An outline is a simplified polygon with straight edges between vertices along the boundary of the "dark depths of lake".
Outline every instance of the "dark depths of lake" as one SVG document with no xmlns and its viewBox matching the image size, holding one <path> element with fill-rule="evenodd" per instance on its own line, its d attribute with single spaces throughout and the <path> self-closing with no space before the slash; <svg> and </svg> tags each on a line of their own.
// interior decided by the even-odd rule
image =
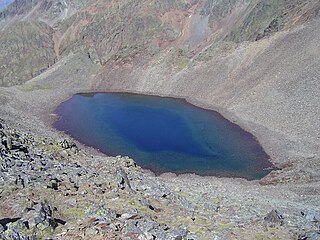
<svg viewBox="0 0 320 240">
<path fill-rule="evenodd" d="M 65 132 L 82 143 L 95 148 L 109 155 L 126 155 L 131 157 L 142 167 L 151 170 L 157 174 L 172 172 L 179 174 L 186 173 L 195 173 L 199 175 L 209 175 L 233 177 L 241 177 L 252 180 L 261 178 L 270 172 L 269 168 L 274 167 L 268 160 L 268 156 L 252 135 L 224 118 L 216 112 L 202 109 L 194 106 L 180 99 L 167 98 L 123 93 L 98 93 L 94 94 L 77 94 L 62 104 L 55 110 L 60 119 L 54 123 L 54 127 Z"/>
</svg>

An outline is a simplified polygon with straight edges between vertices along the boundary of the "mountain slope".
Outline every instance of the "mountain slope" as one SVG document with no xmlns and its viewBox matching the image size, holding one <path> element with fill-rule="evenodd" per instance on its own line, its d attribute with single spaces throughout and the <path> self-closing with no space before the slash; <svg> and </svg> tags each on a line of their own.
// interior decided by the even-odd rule
<svg viewBox="0 0 320 240">
<path fill-rule="evenodd" d="M 54 45 L 53 38 L 53 30 L 48 26 L 40 22 L 30 21 L 25 22 L 18 22 L 6 28 L 5 32 L 0 32 L 0 39 L 1 43 L 0 50 L 0 85 L 5 86 L 19 84 L 39 74 L 49 68 L 57 60 L 53 49 Z"/>
<path fill-rule="evenodd" d="M 105 66 L 109 60 L 121 59 L 126 61 L 137 54 L 143 54 L 145 58 L 151 57 L 158 52 L 163 52 L 171 47 L 183 49 L 187 57 L 191 58 L 207 47 L 218 42 L 232 41 L 238 44 L 244 41 L 253 41 L 258 40 L 280 30 L 304 23 L 318 16 L 320 5 L 318 1 L 312 0 L 307 2 L 299 0 L 291 1 L 277 1 L 269 0 L 265 1 L 251 0 L 213 1 L 190 0 L 186 1 L 179 0 L 169 1 L 152 0 L 136 1 L 121 1 L 103 0 L 91 1 L 87 0 L 71 1 L 47 0 L 23 1 L 17 0 L 6 9 L 0 13 L 0 20 L 1 36 L 16 35 L 29 46 L 33 40 L 20 33 L 12 33 L 8 26 L 21 22 L 37 22 L 50 25 L 46 28 L 52 28 L 48 36 L 55 42 L 54 49 L 56 57 L 65 56 L 72 52 L 84 52 L 97 63 Z M 0 64 L 4 62 L 14 66 L 10 75 L 6 74 L 6 80 L 2 80 L 2 85 L 11 85 L 17 83 L 13 78 L 19 78 L 20 83 L 38 74 L 44 66 L 37 66 L 27 78 L 14 61 L 18 56 L 13 56 L 12 60 L 3 59 Z M 48 52 L 46 64 L 52 66 L 52 54 Z M 38 35 L 37 29 L 29 28 L 30 34 Z M 2 44 L 5 49 L 8 43 L 5 39 L 1 39 Z M 38 54 L 34 54 L 32 58 L 37 58 Z M 44 61 L 40 54 L 39 61 Z M 13 52 L 12 55 L 21 54 Z M 21 65 L 25 60 L 20 60 Z"/>
</svg>

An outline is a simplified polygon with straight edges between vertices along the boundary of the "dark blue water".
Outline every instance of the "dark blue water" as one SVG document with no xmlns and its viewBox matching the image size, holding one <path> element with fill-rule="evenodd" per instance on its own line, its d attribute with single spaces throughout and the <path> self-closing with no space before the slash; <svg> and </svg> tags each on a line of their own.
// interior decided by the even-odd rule
<svg viewBox="0 0 320 240">
<path fill-rule="evenodd" d="M 0 11 L 1 11 L 6 8 L 9 4 L 10 4 L 15 0 L 0 0 Z"/>
<path fill-rule="evenodd" d="M 67 133 L 84 144 L 94 147 L 109 155 L 127 155 L 133 158 L 141 167 L 149 169 L 158 174 L 166 172 L 185 173 L 195 173 L 201 175 L 207 175 L 241 177 L 249 179 L 259 179 L 271 171 L 266 169 L 274 167 L 268 160 L 268 156 L 251 134 L 225 119 L 218 113 L 199 108 L 179 99 L 120 93 L 98 93 L 96 94 L 77 94 L 57 108 L 56 113 L 61 117 L 54 123 L 54 127 Z"/>
</svg>

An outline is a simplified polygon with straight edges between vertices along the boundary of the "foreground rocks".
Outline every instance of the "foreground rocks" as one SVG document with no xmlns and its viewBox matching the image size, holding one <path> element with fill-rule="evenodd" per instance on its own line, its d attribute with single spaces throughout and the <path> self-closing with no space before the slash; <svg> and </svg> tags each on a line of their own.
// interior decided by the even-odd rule
<svg viewBox="0 0 320 240">
<path fill-rule="evenodd" d="M 56 139 L 35 134 L 20 127 L 14 128 L 1 119 L 0 124 L 0 239 L 164 239 L 268 239 L 272 238 L 283 239 L 319 239 L 319 199 L 317 183 L 310 183 L 307 187 L 314 186 L 313 198 L 302 198 L 288 186 L 283 187 L 270 185 L 263 186 L 258 183 L 240 180 L 198 177 L 194 175 L 177 176 L 168 174 L 158 177 L 144 171 L 129 157 L 108 157 L 88 154 L 74 142 L 66 138 Z M 305 193 L 304 185 L 294 185 L 294 189 L 299 188 L 299 194 Z"/>
<path fill-rule="evenodd" d="M 0 129 L 1 143 L 0 162 L 1 170 L 0 174 L 1 180 L 0 190 L 3 201 L 1 205 L 1 235 L 2 239 L 32 239 L 49 237 L 57 234 L 67 239 L 83 233 L 88 236 L 100 236 L 103 240 L 117 237 L 148 239 L 172 239 L 186 237 L 188 232 L 185 227 L 170 227 L 159 222 L 146 212 L 155 210 L 139 191 L 145 191 L 150 197 L 160 195 L 166 197 L 173 194 L 154 183 L 148 192 L 137 185 L 134 191 L 129 181 L 130 176 L 125 172 L 134 167 L 141 175 L 141 171 L 131 159 L 118 157 L 117 159 L 106 158 L 94 159 L 90 156 L 91 165 L 98 167 L 84 166 L 72 160 L 88 157 L 78 148 L 76 144 L 67 139 L 59 140 L 38 138 L 31 134 L 20 134 L 16 129 L 8 128 L 2 119 Z M 164 201 L 170 202 L 169 197 Z M 79 226 L 77 221 L 82 222 Z M 109 198 L 106 202 L 104 198 Z"/>
</svg>

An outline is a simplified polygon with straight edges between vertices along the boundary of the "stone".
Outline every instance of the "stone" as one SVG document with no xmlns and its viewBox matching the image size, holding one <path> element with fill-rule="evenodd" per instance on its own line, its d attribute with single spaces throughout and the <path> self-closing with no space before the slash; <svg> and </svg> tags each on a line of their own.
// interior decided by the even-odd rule
<svg viewBox="0 0 320 240">
<path fill-rule="evenodd" d="M 138 239 L 141 240 L 153 240 L 157 238 L 152 234 L 150 233 L 145 233 L 140 235 L 139 235 Z"/>
<path fill-rule="evenodd" d="M 304 216 L 305 217 L 307 221 L 312 222 L 320 222 L 320 213 L 314 210 L 309 210 L 305 212 L 301 212 L 302 216 Z"/>
<path fill-rule="evenodd" d="M 48 185 L 47 187 L 53 189 L 54 190 L 58 190 L 58 180 L 56 179 L 52 179 Z"/>
<path fill-rule="evenodd" d="M 48 204 L 41 202 L 41 205 L 40 210 L 37 217 L 35 218 L 36 226 L 36 227 L 40 229 L 44 229 L 50 227 L 54 230 L 57 226 L 57 224 L 54 219 L 52 213 L 52 209 Z"/>
<path fill-rule="evenodd" d="M 5 229 L 1 223 L 0 225 L 0 234 L 4 232 L 5 230 Z M 0 237 L 0 239 L 1 239 L 1 238 Z"/>
<path fill-rule="evenodd" d="M 126 189 L 132 192 L 134 192 L 134 191 L 131 186 L 130 181 L 129 181 L 127 173 L 121 168 L 120 167 L 117 171 L 118 185 L 118 187 L 122 190 Z"/>
<path fill-rule="evenodd" d="M 132 219 L 136 218 L 138 215 L 137 213 L 125 213 L 121 215 L 121 219 L 125 220 Z"/>
<path fill-rule="evenodd" d="M 23 154 L 27 154 L 29 151 L 27 147 L 22 145 L 19 146 L 19 151 L 25 153 Z"/>
<path fill-rule="evenodd" d="M 18 188 L 25 188 L 25 182 L 24 178 L 22 178 L 19 174 L 15 181 L 15 185 L 16 184 Z"/>
<path fill-rule="evenodd" d="M 117 218 L 117 214 L 116 211 L 109 208 L 107 208 L 103 205 L 92 205 L 87 211 L 87 216 L 90 217 L 94 217 L 100 220 L 111 223 L 113 221 Z"/>
<path fill-rule="evenodd" d="M 37 223 L 36 222 L 36 218 L 38 215 L 37 211 L 36 210 L 31 208 L 32 209 L 27 209 L 27 212 L 26 213 L 21 220 L 27 223 L 29 228 L 33 228 L 35 227 Z"/>
<path fill-rule="evenodd" d="M 12 148 L 12 139 L 9 137 L 7 137 L 6 144 L 8 150 L 11 150 Z"/>
<path fill-rule="evenodd" d="M 144 219 L 137 222 L 137 227 L 143 231 L 144 232 L 148 232 L 152 230 L 161 227 L 159 226 L 161 225 L 156 222 L 152 220 Z"/>
<path fill-rule="evenodd" d="M 136 220 L 129 220 L 125 221 L 125 222 L 123 230 L 123 233 L 130 235 L 131 234 L 142 234 L 142 232 L 137 226 L 138 221 Z"/>
<path fill-rule="evenodd" d="M 181 227 L 183 226 L 179 227 L 171 231 L 167 234 L 168 238 L 168 240 L 170 239 L 171 240 L 181 240 L 185 238 L 187 236 L 188 232 L 186 227 Z"/>
<path fill-rule="evenodd" d="M 28 229 L 25 223 L 20 220 L 17 220 L 19 221 L 9 223 L 7 224 L 7 228 L 3 234 L 5 239 L 24 240 L 26 240 L 35 239 L 33 235 L 29 236 L 26 234 L 28 230 Z"/>
<path fill-rule="evenodd" d="M 263 219 L 267 222 L 272 223 L 277 223 L 282 224 L 283 222 L 283 215 L 276 210 L 272 210 L 271 212 L 267 214 L 267 216 Z"/>
<path fill-rule="evenodd" d="M 123 162 L 125 167 L 128 168 L 136 168 L 137 166 L 136 162 L 132 159 L 126 156 L 122 158 L 120 158 Z"/>
<path fill-rule="evenodd" d="M 26 213 L 21 219 L 28 227 L 28 228 L 32 229 L 36 228 L 41 231 L 47 229 L 47 228 L 54 229 L 57 227 L 57 223 L 53 217 L 52 210 L 50 206 L 44 203 L 39 203 L 41 204 L 37 204 L 31 208 L 26 208 Z"/>
<path fill-rule="evenodd" d="M 318 231 L 312 231 L 308 232 L 299 234 L 298 239 L 299 240 L 319 240 L 320 238 L 320 232 Z"/>
</svg>

